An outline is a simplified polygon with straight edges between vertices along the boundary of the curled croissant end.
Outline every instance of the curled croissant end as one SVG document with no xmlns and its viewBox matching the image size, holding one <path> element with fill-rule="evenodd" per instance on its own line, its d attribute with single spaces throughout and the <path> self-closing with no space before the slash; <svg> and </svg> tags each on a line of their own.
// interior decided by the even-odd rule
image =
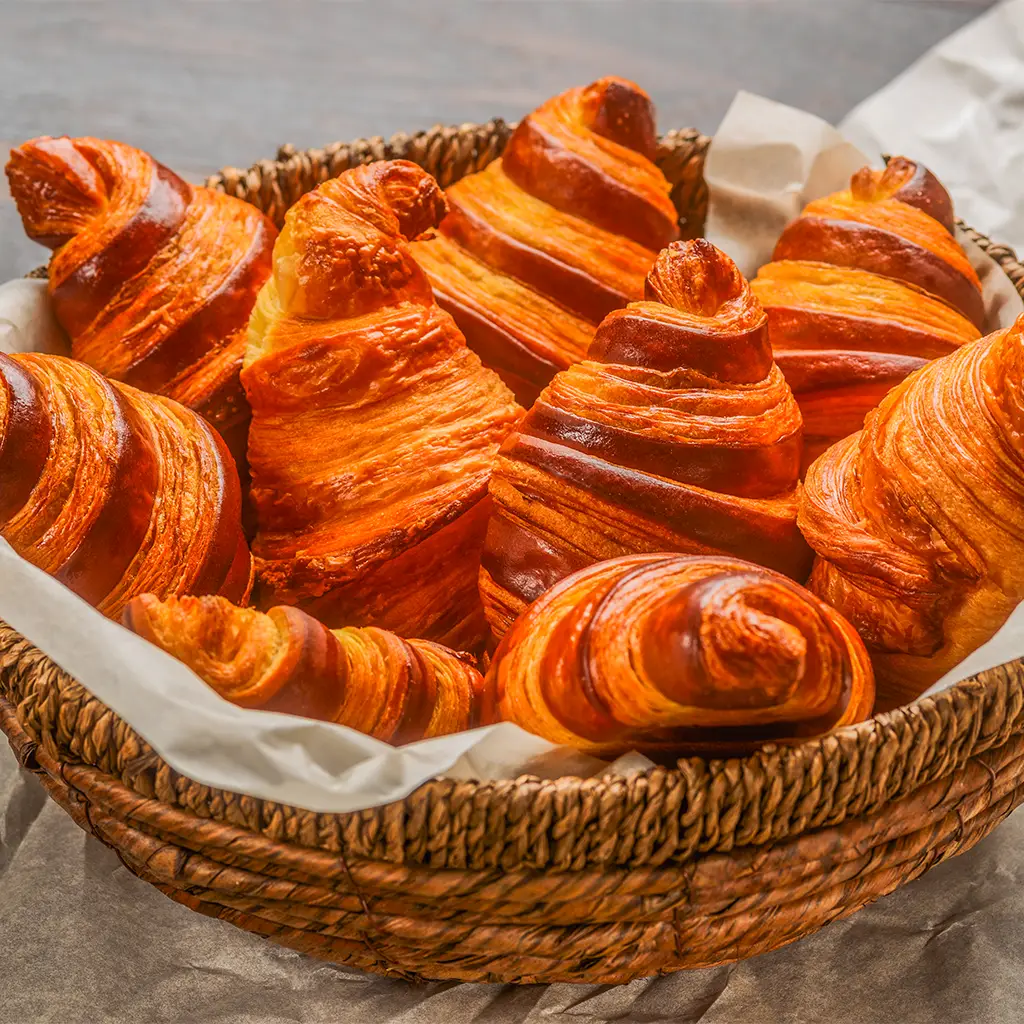
<svg viewBox="0 0 1024 1024">
<path fill-rule="evenodd" d="M 117 142 L 90 138 L 40 137 L 13 149 L 6 169 L 11 190 L 29 237 L 57 249 L 49 265 L 49 288 L 57 318 L 72 339 L 72 354 L 112 378 L 143 390 L 163 394 L 203 413 L 224 435 L 233 453 L 243 467 L 248 411 L 238 379 L 249 315 L 257 294 L 269 274 L 275 227 L 257 209 L 241 201 L 186 182 L 144 152 Z"/>
<path fill-rule="evenodd" d="M 858 629 L 872 656 L 879 684 L 879 704 L 883 711 L 916 698 L 995 633 L 1024 598 L 1024 320 L 1022 316 L 1009 331 L 1000 331 L 929 364 L 892 391 L 859 432 L 830 447 L 811 467 L 800 499 L 800 525 L 817 556 L 808 586 L 842 613 Z"/>
<path fill-rule="evenodd" d="M 149 591 L 165 596 L 185 592 L 222 594 L 241 603 L 249 599 L 254 565 L 241 529 L 241 494 L 237 474 L 223 440 L 201 417 L 174 402 L 108 380 L 87 365 L 59 357 L 30 354 L 0 357 L 0 533 L 19 555 L 52 575 L 114 619 L 133 596 Z"/>
<path fill-rule="evenodd" d="M 134 599 L 124 613 L 124 625 L 184 663 L 226 700 L 243 707 L 286 713 L 341 724 L 395 745 L 469 729 L 475 724 L 482 681 L 472 659 L 427 641 L 402 639 L 389 632 L 371 627 L 332 630 L 295 608 L 276 607 L 265 613 L 237 607 L 221 597 L 185 597 L 161 601 L 150 594 Z"/>
<path fill-rule="evenodd" d="M 617 558 L 580 570 L 546 593 L 519 618 L 500 644 L 486 678 L 486 719 L 510 721 L 546 739 L 604 757 L 634 750 L 662 756 L 703 755 L 731 757 L 770 743 L 797 742 L 866 719 L 871 712 L 875 689 L 868 655 L 855 631 L 841 616 L 809 592 L 780 575 L 741 560 L 648 554 Z"/>
<path fill-rule="evenodd" d="M 812 202 L 782 234 L 770 263 L 761 268 L 752 286 L 767 312 L 775 357 L 800 403 L 807 443 L 804 468 L 831 443 L 861 428 L 865 413 L 878 404 L 890 388 L 931 359 L 942 356 L 979 337 L 985 314 L 980 281 L 966 254 L 953 235 L 952 208 L 948 193 L 927 169 L 902 157 L 893 159 L 883 172 L 864 168 L 852 177 L 851 188 Z"/>
<path fill-rule="evenodd" d="M 307 193 L 286 213 L 285 224 L 274 250 L 273 278 L 277 300 L 295 315 L 319 320 L 358 316 L 407 300 L 429 305 L 430 288 L 426 278 L 414 260 L 406 242 L 436 226 L 447 211 L 445 197 L 434 179 L 423 169 L 409 161 L 383 161 L 355 168 Z M 246 359 L 247 366 L 256 355 L 251 350 Z"/>
<path fill-rule="evenodd" d="M 568 574 L 596 561 L 642 551 L 676 551 L 691 554 L 726 554 L 764 564 L 802 581 L 809 570 L 811 553 L 796 527 L 796 491 L 801 452 L 801 420 L 792 395 L 772 358 L 764 312 L 730 258 L 704 239 L 674 243 L 660 254 L 646 285 L 651 298 L 610 314 L 601 325 L 586 360 L 558 374 L 499 453 L 490 486 L 494 507 L 483 555 L 480 586 L 492 630 L 499 636 L 531 601 Z"/>
<path fill-rule="evenodd" d="M 373 625 L 467 649 L 481 645 L 488 635 L 475 581 L 488 514 L 487 483 L 495 453 L 522 412 L 501 382 L 469 349 L 451 317 L 438 306 L 426 276 L 413 259 L 407 239 L 432 227 L 445 212 L 445 200 L 433 177 L 412 162 L 394 161 L 361 166 L 325 183 L 291 207 L 274 251 L 274 271 L 255 304 L 242 378 L 253 413 L 248 446 L 258 531 L 253 544 L 266 601 L 300 607 L 330 625 Z"/>
<path fill-rule="evenodd" d="M 583 357 L 597 325 L 607 313 L 643 296 L 644 279 L 659 249 L 678 237 L 678 216 L 670 198 L 670 185 L 655 164 L 656 140 L 654 110 L 648 95 L 634 83 L 618 78 L 605 78 L 550 99 L 518 124 L 501 157 L 480 172 L 465 177 L 447 189 L 450 210 L 434 240 L 413 245 L 415 255 L 429 275 L 441 304 L 453 314 L 471 346 L 487 364 L 499 372 L 525 406 L 531 403 L 555 373 Z"/>
</svg>

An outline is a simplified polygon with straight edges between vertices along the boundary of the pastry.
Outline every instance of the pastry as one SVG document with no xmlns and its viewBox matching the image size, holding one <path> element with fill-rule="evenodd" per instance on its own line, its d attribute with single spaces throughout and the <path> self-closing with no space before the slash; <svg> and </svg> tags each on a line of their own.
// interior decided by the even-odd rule
<svg viewBox="0 0 1024 1024">
<path fill-rule="evenodd" d="M 83 363 L 56 356 L 26 354 L 0 357 L 0 533 L 20 556 L 54 576 L 106 615 L 117 618 L 130 598 L 148 591 L 164 597 L 180 593 L 221 594 L 239 603 L 247 600 L 252 582 L 252 560 L 240 528 L 241 496 L 237 473 L 222 439 L 199 415 L 173 401 L 112 382 Z"/>
<path fill-rule="evenodd" d="M 135 598 L 125 611 L 124 622 L 131 629 L 184 663 L 223 697 L 236 705 L 333 722 L 397 745 L 465 730 L 476 724 L 482 679 L 471 658 L 425 640 L 406 640 L 375 627 L 329 630 L 315 619 L 294 608 L 276 607 L 266 613 L 240 608 L 220 597 L 182 597 L 161 601 L 151 594 Z"/>
<path fill-rule="evenodd" d="M 432 177 L 414 164 L 397 160 L 359 167 L 321 185 L 291 208 L 274 250 L 274 270 L 254 308 L 242 378 L 253 412 L 249 449 L 258 532 L 254 544 L 264 603 L 296 605 L 330 625 L 372 625 L 470 650 L 487 636 L 475 579 L 489 511 L 487 483 L 496 450 L 522 413 L 501 381 L 470 351 L 451 317 L 436 305 L 427 277 L 412 258 L 406 241 L 433 227 L 445 211 L 444 197 Z"/>
<path fill-rule="evenodd" d="M 885 709 L 915 698 L 994 634 L 1024 596 L 1024 316 L 1009 331 L 1000 331 L 927 365 L 896 388 L 868 418 L 862 431 L 829 448 L 810 468 L 800 503 L 800 526 L 817 555 L 809 586 L 855 625 L 871 653 L 879 683 L 879 705 Z"/>
<path fill-rule="evenodd" d="M 448 188 L 449 211 L 435 239 L 414 243 L 413 253 L 430 277 L 440 304 L 453 314 L 472 349 L 501 374 L 523 404 L 528 406 L 556 372 L 583 358 L 597 326 L 607 313 L 643 296 L 644 280 L 659 250 L 678 237 L 678 218 L 670 197 L 670 185 L 654 163 L 657 143 L 654 108 L 647 94 L 633 83 L 611 76 L 553 98 L 525 118 L 514 131 L 501 158 Z"/>
<path fill-rule="evenodd" d="M 772 262 L 763 267 L 751 285 L 768 314 L 774 355 L 799 403 L 804 421 L 806 466 L 835 441 L 861 428 L 865 414 L 894 386 L 925 363 L 979 337 L 984 315 L 980 280 L 953 234 L 952 204 L 947 192 L 926 168 L 903 158 L 894 158 L 882 172 L 865 167 L 852 177 L 850 189 L 810 203 L 779 239 Z"/>
<path fill-rule="evenodd" d="M 874 700 L 870 659 L 855 631 L 840 615 L 802 587 L 775 573 L 733 558 L 652 554 L 620 557 L 577 571 L 546 593 L 519 618 L 499 645 L 485 682 L 484 721 L 508 720 L 545 739 L 609 758 L 634 749 L 655 756 L 736 756 L 767 743 L 795 742 L 868 718 Z"/>
<path fill-rule="evenodd" d="M 810 569 L 811 553 L 796 527 L 796 488 L 801 455 L 801 419 L 792 395 L 771 356 L 765 314 L 732 260 L 706 240 L 674 243 L 661 253 L 647 281 L 647 299 L 610 314 L 598 330 L 587 359 L 558 374 L 499 453 L 491 483 L 494 511 L 487 534 L 479 584 L 492 628 L 499 637 L 526 605 L 567 574 L 594 562 L 629 553 L 663 551 L 708 555 L 727 554 L 763 564 L 802 581 Z"/>
<path fill-rule="evenodd" d="M 248 412 L 238 378 L 249 315 L 257 293 L 269 274 L 275 226 L 253 206 L 202 187 L 190 185 L 147 154 L 122 143 L 91 138 L 40 137 L 13 149 L 6 168 L 11 190 L 29 237 L 55 250 L 49 266 L 49 288 L 56 314 L 72 341 L 72 355 L 110 377 L 143 390 L 165 395 L 202 413 L 222 433 L 243 468 Z"/>
</svg>

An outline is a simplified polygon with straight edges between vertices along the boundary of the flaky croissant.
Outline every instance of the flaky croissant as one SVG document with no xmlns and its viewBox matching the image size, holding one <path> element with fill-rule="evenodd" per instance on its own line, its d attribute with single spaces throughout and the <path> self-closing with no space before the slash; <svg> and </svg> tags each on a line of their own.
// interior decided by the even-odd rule
<svg viewBox="0 0 1024 1024">
<path fill-rule="evenodd" d="M 301 607 L 329 625 L 375 625 L 469 650 L 487 636 L 475 578 L 489 510 L 487 484 L 495 451 L 521 414 L 503 383 L 468 349 L 452 318 L 435 303 L 428 279 L 412 258 L 406 240 L 434 226 L 445 210 L 443 195 L 430 175 L 411 163 L 396 160 L 359 167 L 321 185 L 291 208 L 275 248 L 274 271 L 254 309 L 242 379 L 253 411 L 249 451 L 259 532 L 253 544 L 266 601 Z"/>
<path fill-rule="evenodd" d="M 470 346 L 503 377 L 524 405 L 530 404 L 555 373 L 583 357 L 599 322 L 612 310 L 643 297 L 644 279 L 660 249 L 678 237 L 677 213 L 669 197 L 670 185 L 654 163 L 657 142 L 653 106 L 647 94 L 632 82 L 609 76 L 551 99 L 519 123 L 500 159 L 448 188 L 449 211 L 435 239 L 414 244 L 413 253 L 430 277 L 441 305 L 454 315 Z"/>
<path fill-rule="evenodd" d="M 1024 316 L 1010 330 L 998 332 L 929 364 L 894 390 L 868 419 L 863 430 L 832 447 L 810 467 L 800 505 L 800 526 L 818 556 L 808 586 L 846 616 L 860 632 L 872 656 L 879 682 L 879 704 L 886 709 L 916 697 L 995 633 L 1024 596 Z"/>
<path fill-rule="evenodd" d="M 661 253 L 647 281 L 647 300 L 610 314 L 601 325 L 586 360 L 557 375 L 500 452 L 490 484 L 495 508 L 487 534 L 479 582 L 489 621 L 498 637 L 527 605 L 562 577 L 590 563 L 624 554 L 648 551 L 730 554 L 764 564 L 802 581 L 810 568 L 811 554 L 796 526 L 796 486 L 801 454 L 801 423 L 798 408 L 771 355 L 765 315 L 732 260 L 705 240 L 674 243 Z"/>
<path fill-rule="evenodd" d="M 469 729 L 476 724 L 482 680 L 472 659 L 431 642 L 404 639 L 375 627 L 329 630 L 315 619 L 293 608 L 277 607 L 264 614 L 216 597 L 186 597 L 161 601 L 151 594 L 135 598 L 124 612 L 125 625 L 184 663 L 225 699 L 243 707 L 274 711 L 337 723 L 397 745 Z"/>
<path fill-rule="evenodd" d="M 861 428 L 866 413 L 894 386 L 925 363 L 979 337 L 984 311 L 979 278 L 955 237 L 952 204 L 947 192 L 927 169 L 902 157 L 890 160 L 884 172 L 864 168 L 852 177 L 850 189 L 810 203 L 779 239 L 772 262 L 761 269 L 751 286 L 768 313 L 774 355 L 799 403 L 804 420 L 806 465 L 835 441 Z"/>
<path fill-rule="evenodd" d="M 126 603 L 137 594 L 219 593 L 239 603 L 247 600 L 252 582 L 252 560 L 241 530 L 241 493 L 236 471 L 222 439 L 201 417 L 175 402 L 110 381 L 83 363 L 59 357 L 33 354 L 0 356 L 0 533 L 18 554 L 52 575 L 108 616 L 118 617 Z"/>
<path fill-rule="evenodd" d="M 49 269 L 49 286 L 57 317 L 72 339 L 72 354 L 110 377 L 143 390 L 166 395 L 200 412 L 221 431 L 234 455 L 244 464 L 248 411 L 238 379 L 250 310 L 269 272 L 275 228 L 257 209 L 236 199 L 188 183 L 141 151 L 118 142 L 90 138 L 40 137 L 13 149 L 5 171 L 28 236 L 55 250 Z"/>
<path fill-rule="evenodd" d="M 519 618 L 499 645 L 485 682 L 485 721 L 508 720 L 543 738 L 597 755 L 612 756 L 634 749 L 651 754 L 724 756 L 743 753 L 765 744 L 807 739 L 869 717 L 874 694 L 870 661 L 857 633 L 839 614 L 788 578 L 746 562 L 727 558 L 647 554 L 612 559 L 574 573 L 546 593 Z"/>
</svg>

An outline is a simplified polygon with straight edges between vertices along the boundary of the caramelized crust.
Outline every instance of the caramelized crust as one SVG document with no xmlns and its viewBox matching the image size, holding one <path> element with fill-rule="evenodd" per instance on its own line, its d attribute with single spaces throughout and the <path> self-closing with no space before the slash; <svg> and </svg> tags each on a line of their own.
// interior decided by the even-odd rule
<svg viewBox="0 0 1024 1024">
<path fill-rule="evenodd" d="M 254 309 L 242 378 L 253 410 L 249 452 L 259 530 L 254 549 L 267 600 L 302 607 L 331 625 L 354 623 L 380 626 L 465 648 L 479 644 L 487 633 L 474 581 L 487 513 L 487 483 L 496 450 L 521 413 L 503 384 L 469 349 L 451 317 L 437 306 L 427 278 L 412 258 L 406 240 L 432 227 L 444 213 L 444 198 L 431 176 L 411 163 L 383 162 L 350 171 L 302 198 L 289 212 L 275 251 L 275 268 Z"/>
<path fill-rule="evenodd" d="M 533 401 L 554 373 L 583 358 L 596 327 L 607 313 L 643 296 L 643 281 L 658 251 L 678 236 L 677 214 L 669 198 L 670 185 L 653 163 L 656 152 L 654 113 L 649 97 L 631 81 L 608 77 L 549 100 L 519 124 L 500 159 L 453 185 L 447 192 L 449 211 L 436 238 L 413 244 L 414 256 L 427 272 L 442 306 L 453 314 L 472 348 L 505 379 L 525 405 Z"/>
<path fill-rule="evenodd" d="M 268 276 L 275 229 L 252 205 L 187 183 L 145 153 L 122 144 L 90 138 L 41 138 L 13 149 L 6 171 L 28 236 L 55 249 L 48 275 L 57 318 L 72 337 L 73 355 L 113 379 L 172 398 L 199 411 L 220 430 L 243 465 L 248 412 L 238 378 L 250 312 L 257 293 Z"/>
<path fill-rule="evenodd" d="M 674 243 L 660 254 L 647 282 L 648 298 L 609 315 L 599 329 L 586 360 L 557 375 L 500 451 L 490 486 L 495 506 L 484 549 L 480 585 L 491 627 L 499 637 L 524 607 L 564 576 L 594 562 L 633 552 L 672 551 L 703 555 L 726 553 L 769 566 L 800 580 L 810 569 L 810 552 L 796 527 L 796 485 L 801 453 L 801 420 L 794 399 L 771 355 L 765 315 L 731 259 L 704 240 Z"/>
<path fill-rule="evenodd" d="M 780 237 L 772 262 L 761 269 L 751 286 L 768 313 L 772 347 L 804 415 L 806 444 L 804 468 L 831 443 L 862 427 L 864 414 L 912 370 L 979 337 L 984 314 L 980 280 L 953 234 L 952 204 L 946 191 L 928 170 L 903 158 L 893 158 L 883 172 L 864 168 L 852 177 L 850 189 L 810 203 Z"/>
<path fill-rule="evenodd" d="M 874 695 L 871 666 L 860 638 L 842 617 L 810 593 L 779 574 L 730 558 L 643 554 L 612 559 L 578 571 L 547 592 L 516 621 L 499 646 L 485 681 L 485 719 L 510 721 L 546 739 L 609 758 L 634 749 L 663 758 L 695 754 L 726 756 L 747 752 L 767 743 L 799 741 L 869 717 Z"/>
<path fill-rule="evenodd" d="M 914 698 L 994 634 L 1024 596 L 1024 321 L 1022 317 L 1010 331 L 998 332 L 931 363 L 897 387 L 867 419 L 863 430 L 829 449 L 810 469 L 800 504 L 800 526 L 817 555 L 809 586 L 850 620 L 866 641 L 878 674 L 880 707 L 888 708 Z"/>
<path fill-rule="evenodd" d="M 241 496 L 237 474 L 222 438 L 199 416 L 172 401 L 107 380 L 83 363 L 51 356 L 28 354 L 0 358 L 0 533 L 21 556 L 52 575 L 108 616 L 117 617 L 132 596 L 151 591 L 164 596 L 180 593 L 218 593 L 244 603 L 252 584 L 252 560 L 240 528 Z"/>
<path fill-rule="evenodd" d="M 377 627 L 328 629 L 317 620 L 295 608 L 273 607 L 267 614 L 238 607 L 220 597 L 182 597 L 161 601 L 152 594 L 135 598 L 124 612 L 124 624 L 184 663 L 225 699 L 240 706 L 334 722 L 397 745 L 465 730 L 476 725 L 482 681 L 472 658 L 427 641 L 403 639 Z"/>
</svg>

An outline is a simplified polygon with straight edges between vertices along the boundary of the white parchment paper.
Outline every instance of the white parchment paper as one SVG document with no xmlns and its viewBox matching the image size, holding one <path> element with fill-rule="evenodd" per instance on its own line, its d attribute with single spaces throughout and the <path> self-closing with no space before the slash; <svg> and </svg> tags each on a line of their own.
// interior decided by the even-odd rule
<svg viewBox="0 0 1024 1024">
<path fill-rule="evenodd" d="M 1024 0 L 1013 0 L 999 5 L 938 45 L 887 86 L 857 107 L 840 125 L 845 136 L 866 152 L 906 153 L 923 161 L 938 175 L 952 195 L 958 215 L 974 227 L 1012 247 L 1024 250 Z"/>
<path fill-rule="evenodd" d="M 549 778 L 640 771 L 652 762 L 635 754 L 611 765 L 547 743 L 508 723 L 395 748 L 341 726 L 278 714 L 242 709 L 221 699 L 184 666 L 94 610 L 0 542 L 0 619 L 7 621 L 131 725 L 178 771 L 207 785 L 323 812 L 348 812 L 401 799 L 432 777 L 496 779 L 527 773 Z M 867 158 L 819 118 L 742 92 L 729 112 L 710 150 L 707 167 L 710 196 L 708 235 L 752 274 L 768 258 L 780 232 L 808 200 L 847 186 L 850 176 Z M 0 350 L 62 352 L 67 343 L 54 320 L 43 282 L 17 281 L 0 286 Z M 976 247 L 970 247 L 970 255 L 983 277 L 991 326 L 1008 325 L 1024 307 L 1005 275 Z M 1024 654 L 1024 622 L 1019 614 L 967 664 L 941 682 L 945 687 L 974 672 Z"/>
</svg>

